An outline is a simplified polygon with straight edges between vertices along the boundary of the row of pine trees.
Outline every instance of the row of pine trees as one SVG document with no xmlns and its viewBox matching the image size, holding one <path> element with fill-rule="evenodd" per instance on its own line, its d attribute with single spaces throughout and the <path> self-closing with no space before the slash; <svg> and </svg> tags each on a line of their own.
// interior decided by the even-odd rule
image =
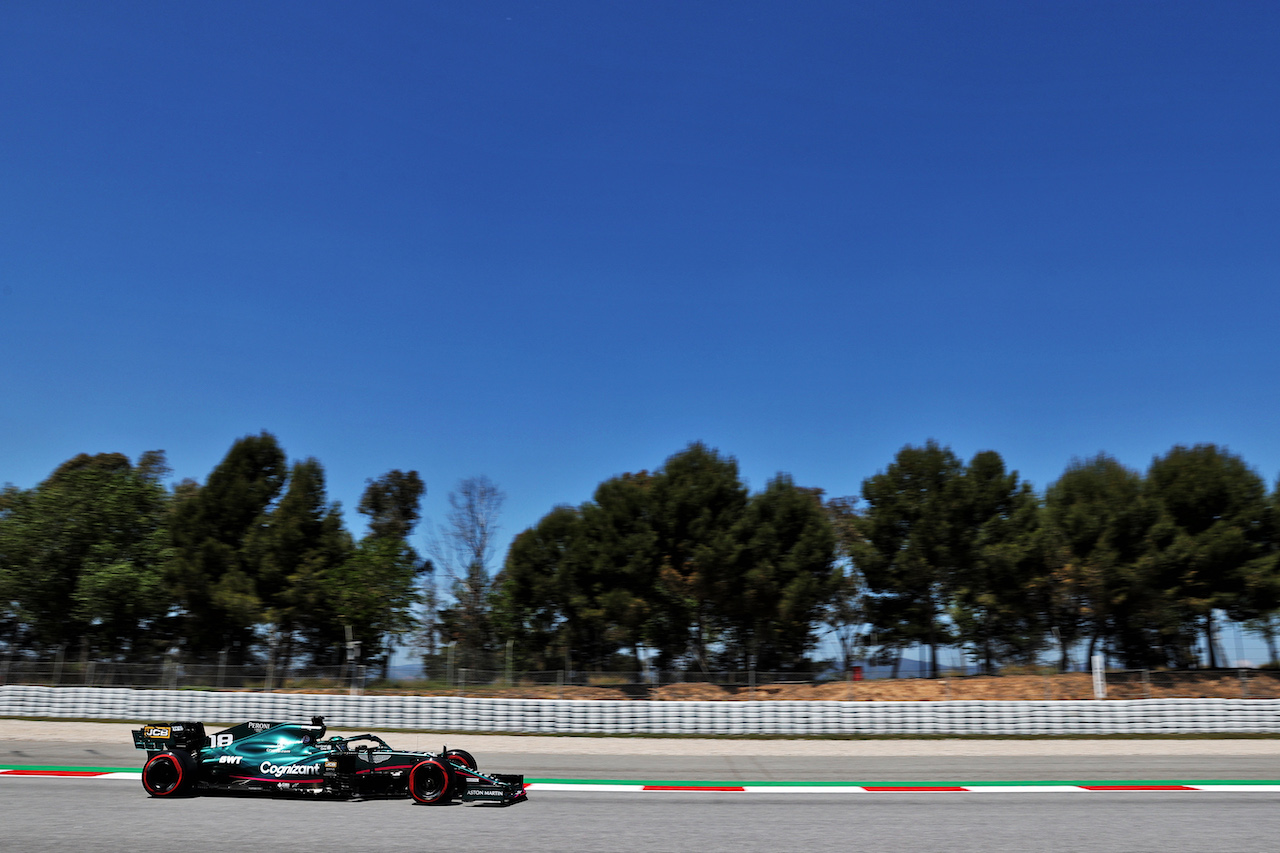
<svg viewBox="0 0 1280 853">
<path fill-rule="evenodd" d="M 1264 637 L 1275 660 L 1273 625 L 1280 598 L 1276 496 L 1242 459 L 1215 445 L 1175 446 L 1141 473 L 1105 455 L 1074 462 L 1041 496 L 992 450 L 965 461 L 935 442 L 904 447 L 884 470 L 866 479 L 858 496 L 827 498 L 780 475 L 758 494 L 747 494 L 733 461 L 697 443 L 670 459 L 660 471 L 608 479 L 582 507 L 559 507 L 516 538 L 495 588 L 495 638 L 514 637 L 527 666 L 555 668 L 565 655 L 600 668 L 649 648 L 659 666 L 809 670 L 822 631 L 836 638 L 844 667 L 857 659 L 894 664 L 906 653 L 922 653 L 936 675 L 940 649 L 959 647 L 983 672 L 1050 659 L 1066 670 L 1099 652 L 1128 667 L 1146 668 L 1226 665 L 1218 633 L 1222 618 L 1244 623 Z"/>
<path fill-rule="evenodd" d="M 362 662 L 387 664 L 394 644 L 422 648 L 430 668 L 442 663 L 481 669 L 633 669 L 644 661 L 661 668 L 811 671 L 823 636 L 833 638 L 843 666 L 860 659 L 890 662 L 921 649 L 936 673 L 940 649 L 959 648 L 984 671 L 1051 660 L 1065 669 L 1097 652 L 1133 668 L 1225 665 L 1219 637 L 1224 619 L 1242 623 L 1266 639 L 1273 659 L 1280 584 L 1277 496 L 1243 459 L 1216 445 L 1176 446 L 1140 473 L 1105 455 L 1075 461 L 1040 494 L 990 450 L 965 461 L 937 442 L 905 447 L 854 496 L 830 498 L 781 474 L 752 494 L 732 457 L 695 442 L 654 470 L 607 478 L 582 505 L 553 507 L 536 525 L 519 533 L 501 562 L 493 552 L 503 494 L 484 476 L 463 481 L 451 495 L 448 523 L 423 556 L 411 545 L 426 485 L 417 472 L 394 470 L 369 480 L 358 507 L 368 530 L 358 538 L 345 528 L 341 507 L 327 499 L 324 469 L 315 458 L 289 463 L 275 436 L 265 432 L 239 439 L 205 481 L 169 484 L 164 453 L 79 455 L 29 491 L 9 486 L 0 494 L 0 643 L 10 651 L 80 653 L 101 660 L 254 661 L 269 652 L 277 663 L 340 663 L 356 647 Z"/>
<path fill-rule="evenodd" d="M 170 489 L 164 483 L 169 472 L 162 452 L 146 452 L 135 463 L 118 453 L 77 456 L 58 467 L 45 481 L 29 491 L 8 486 L 0 496 L 0 641 L 12 650 L 82 654 L 97 660 L 150 661 L 166 655 L 193 662 L 221 660 L 237 663 L 254 660 L 270 645 L 282 663 L 301 660 L 324 664 L 343 661 L 349 641 L 361 643 L 362 660 L 385 662 L 388 640 L 413 631 L 424 563 L 410 543 L 425 485 L 416 472 L 392 471 L 369 482 L 357 509 L 368 518 L 368 532 L 357 541 L 345 527 L 339 505 L 327 499 L 323 466 L 313 458 L 289 464 L 276 438 L 267 432 L 238 440 L 203 484 L 185 480 Z"/>
</svg>

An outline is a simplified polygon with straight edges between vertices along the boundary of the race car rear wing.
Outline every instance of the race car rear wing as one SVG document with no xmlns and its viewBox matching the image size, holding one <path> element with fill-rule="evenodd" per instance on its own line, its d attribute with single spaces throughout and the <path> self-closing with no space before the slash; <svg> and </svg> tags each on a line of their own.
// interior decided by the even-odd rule
<svg viewBox="0 0 1280 853">
<path fill-rule="evenodd" d="M 207 736 L 202 722 L 181 721 L 177 722 L 147 724 L 141 730 L 132 730 L 135 747 L 150 752 L 161 752 L 176 748 L 192 752 L 207 746 Z"/>
</svg>

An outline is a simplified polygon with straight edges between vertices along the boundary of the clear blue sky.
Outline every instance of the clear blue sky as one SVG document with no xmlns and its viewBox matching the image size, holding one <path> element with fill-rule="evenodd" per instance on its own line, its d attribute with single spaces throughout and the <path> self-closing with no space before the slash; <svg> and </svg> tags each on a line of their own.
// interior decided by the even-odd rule
<svg viewBox="0 0 1280 853">
<path fill-rule="evenodd" d="M 444 2 L 6 2 L 0 5 L 0 481 L 31 488 L 75 453 L 165 449 L 177 477 L 203 480 L 239 435 L 272 430 L 293 459 L 315 455 L 327 468 L 331 496 L 352 511 L 367 479 L 393 468 L 417 469 L 429 484 L 424 513 L 441 522 L 458 479 L 484 473 L 506 490 L 505 538 L 533 524 L 557 503 L 581 504 L 610 475 L 652 467 L 697 439 L 736 457 L 753 490 L 780 470 L 834 495 L 853 494 L 905 444 L 935 438 L 965 457 L 993 448 L 1041 490 L 1074 458 L 1106 451 L 1138 469 L 1176 443 L 1217 442 L 1244 456 L 1271 485 L 1280 471 L 1280 336 L 1280 4 L 1267 2 Z"/>
</svg>

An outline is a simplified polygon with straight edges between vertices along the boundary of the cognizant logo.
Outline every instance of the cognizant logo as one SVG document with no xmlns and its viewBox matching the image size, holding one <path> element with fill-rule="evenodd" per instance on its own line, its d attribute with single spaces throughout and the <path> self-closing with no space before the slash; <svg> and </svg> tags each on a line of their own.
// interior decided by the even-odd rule
<svg viewBox="0 0 1280 853">
<path fill-rule="evenodd" d="M 279 778 L 283 776 L 304 775 L 314 775 L 315 771 L 314 767 L 303 765 L 278 765 L 268 761 L 265 761 L 260 764 L 260 772 L 265 775 L 269 775 Z"/>
</svg>

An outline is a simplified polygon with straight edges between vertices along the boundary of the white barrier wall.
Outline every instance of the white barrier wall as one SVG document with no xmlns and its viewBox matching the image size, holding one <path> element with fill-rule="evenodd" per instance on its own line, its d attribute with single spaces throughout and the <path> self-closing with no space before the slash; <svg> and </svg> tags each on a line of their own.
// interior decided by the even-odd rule
<svg viewBox="0 0 1280 853">
<path fill-rule="evenodd" d="M 225 724 L 254 719 L 274 721 L 303 720 L 322 714 L 329 726 L 339 728 L 528 733 L 850 735 L 869 734 L 1043 735 L 1072 734 L 1280 733 L 1280 700 L 1210 699 L 1170 699 L 1078 701 L 945 701 L 937 702 L 737 701 L 699 702 L 623 700 L 540 700 L 405 696 L 357 696 L 0 685 L 0 717 L 103 719 L 136 721 L 195 720 Z"/>
</svg>

